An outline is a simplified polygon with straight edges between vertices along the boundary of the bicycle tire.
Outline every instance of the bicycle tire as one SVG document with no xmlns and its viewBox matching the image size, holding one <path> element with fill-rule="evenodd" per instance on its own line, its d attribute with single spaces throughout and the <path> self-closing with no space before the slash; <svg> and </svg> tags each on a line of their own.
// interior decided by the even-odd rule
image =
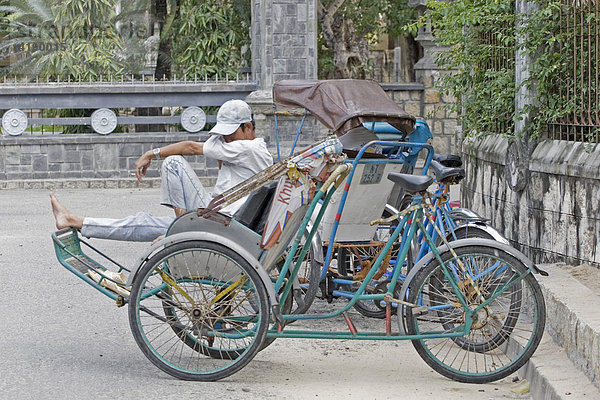
<svg viewBox="0 0 600 400">
<path fill-rule="evenodd" d="M 457 240 L 468 238 L 481 238 L 485 239 L 496 240 L 488 232 L 480 227 L 476 226 L 460 226 L 455 229 L 454 236 L 451 233 L 447 235 L 446 240 L 450 242 Z M 436 242 L 436 246 L 440 246 L 443 245 L 441 237 L 437 237 Z M 406 325 L 402 325 L 405 333 L 407 330 Z M 403 318 L 402 321 L 406 321 Z M 405 310 L 402 311 L 405 312 Z"/>
<path fill-rule="evenodd" d="M 233 359 L 241 354 L 244 349 L 238 349 L 228 351 L 216 350 L 211 347 L 202 346 L 198 349 L 204 354 L 214 358 L 220 358 Z M 292 296 L 288 296 L 283 304 L 280 304 L 280 309 L 282 314 L 292 314 L 292 307 L 294 303 L 294 299 Z M 181 338 L 189 347 L 198 348 L 198 344 L 195 338 L 191 337 L 187 334 Z M 263 350 L 275 341 L 276 337 L 271 337 L 265 336 L 264 340 L 263 340 L 259 351 Z M 172 328 L 177 334 L 181 335 L 180 330 L 176 324 Z M 271 322 L 274 330 L 276 327 L 276 322 L 272 319 Z M 271 278 L 273 283 L 277 280 L 277 274 Z M 277 264 L 277 269 L 280 270 L 282 266 L 282 262 Z M 286 323 L 290 323 L 294 321 L 287 320 Z"/>
<path fill-rule="evenodd" d="M 161 370 L 179 379 L 202 381 L 215 381 L 229 376 L 241 369 L 253 358 L 260 349 L 268 328 L 269 320 L 269 309 L 267 292 L 258 274 L 246 260 L 232 250 L 217 243 L 201 241 L 190 241 L 169 246 L 158 252 L 139 270 L 134 279 L 129 304 L 129 322 L 134 339 L 146 357 Z"/>
<path fill-rule="evenodd" d="M 484 229 L 475 225 L 470 226 L 459 226 L 455 229 L 454 233 L 456 237 L 456 240 L 451 232 L 446 239 L 449 241 L 458 240 L 468 238 L 481 238 L 486 239 L 495 240 L 493 236 Z"/>
<path fill-rule="evenodd" d="M 526 363 L 536 349 L 543 335 L 546 315 L 545 303 L 539 285 L 532 274 L 518 259 L 500 249 L 478 245 L 459 248 L 454 250 L 462 262 L 470 268 L 492 265 L 494 269 L 505 268 L 510 277 L 518 274 L 523 277 L 509 286 L 502 284 L 494 290 L 502 290 L 501 295 L 497 297 L 475 315 L 470 332 L 460 342 L 454 338 L 416 339 L 411 341 L 422 359 L 437 372 L 453 380 L 468 383 L 484 383 L 499 380 L 513 373 Z M 448 284 L 447 280 L 440 282 L 441 265 L 435 258 L 422 270 L 418 273 L 411 284 L 407 301 L 427 307 L 426 311 L 413 312 L 412 307 L 405 311 L 407 331 L 409 335 L 425 334 L 426 332 L 447 330 L 450 323 L 453 330 L 464 322 L 464 310 L 456 306 L 457 302 L 456 294 L 448 290 L 441 292 L 440 287 Z M 500 297 L 515 284 L 520 284 L 521 295 L 519 305 L 511 304 L 507 308 Z M 489 321 L 502 319 L 502 312 L 512 314 L 512 318 L 517 318 L 509 329 L 503 330 L 505 326 L 495 327 Z M 478 297 L 472 295 L 472 287 L 465 283 L 462 289 L 465 293 L 471 309 L 477 305 Z M 456 263 L 449 250 L 440 256 L 449 265 Z M 490 338 L 498 337 L 499 333 L 502 337 L 501 343 L 490 343 Z M 474 279 L 477 286 L 485 287 L 483 279 Z M 465 275 L 461 272 L 456 272 L 459 276 L 458 282 L 464 281 Z M 485 329 L 501 329 L 492 335 Z"/>
<path fill-rule="evenodd" d="M 319 290 L 319 285 L 321 270 L 321 265 L 317 262 L 315 258 L 313 246 L 311 245 L 307 253 L 306 254 L 298 273 L 298 278 L 301 284 L 308 284 L 306 288 L 302 287 L 296 289 L 292 287 L 292 296 L 294 300 L 294 305 L 291 314 L 303 314 L 307 312 L 314 301 Z M 307 232 L 306 231 L 303 240 L 298 247 L 296 254 L 292 263 L 291 268 L 295 265 L 302 249 Z"/>
<path fill-rule="evenodd" d="M 172 297 L 173 293 L 168 286 L 164 293 L 169 293 L 171 297 L 163 299 L 163 310 L 168 322 L 175 333 L 186 345 L 196 351 L 200 352 L 204 355 L 219 359 L 227 359 L 232 360 L 238 357 L 246 349 L 243 347 L 225 350 L 208 345 L 194 336 L 184 327 L 184 323 L 176 311 L 176 307 L 174 307 Z M 268 339 L 266 336 L 261 347 L 261 350 L 269 345 L 274 339 L 267 343 Z M 289 304 L 288 308 L 291 307 L 291 302 L 285 302 Z"/>
<path fill-rule="evenodd" d="M 172 328 L 182 339 L 189 347 L 196 349 L 204 354 L 214 358 L 221 358 L 232 359 L 240 355 L 243 349 L 239 349 L 228 351 L 224 351 L 216 350 L 211 347 L 200 345 L 196 339 L 188 334 L 181 331 L 178 324 L 173 324 Z M 280 304 L 281 314 L 292 314 L 292 307 L 294 303 L 294 299 L 292 296 L 288 296 L 283 304 Z M 260 352 L 274 342 L 276 338 L 266 336 L 261 345 Z M 176 318 L 172 311 L 172 307 L 170 307 L 165 309 L 165 313 L 168 313 L 174 316 L 171 318 Z M 280 270 L 284 263 L 277 263 L 277 269 Z M 272 319 L 271 322 L 274 330 L 276 327 L 276 322 Z M 277 274 L 271 278 L 274 284 L 277 278 Z M 285 321 L 289 323 L 294 321 Z"/>
<path fill-rule="evenodd" d="M 478 341 L 474 342 L 465 336 L 455 337 L 451 339 L 464 349 L 477 352 L 487 352 L 496 348 L 504 343 L 510 336 L 515 327 L 518 320 L 518 310 L 522 302 L 522 287 L 521 282 L 516 282 L 511 285 L 501 294 L 502 300 L 506 302 L 510 305 L 507 312 L 495 334 L 483 341 Z M 492 296 L 503 284 L 508 282 L 512 278 L 511 274 L 506 274 L 507 270 L 505 270 L 495 276 L 488 277 L 484 282 L 480 277 L 478 287 L 484 298 Z M 429 291 L 430 298 L 435 302 L 443 302 L 437 293 L 442 293 L 448 289 L 443 287 L 442 283 L 444 279 L 440 274 L 441 270 L 439 268 L 435 273 L 439 274 L 434 279 L 430 279 L 430 285 L 435 289 Z M 451 320 L 441 324 L 445 330 L 451 330 L 457 327 Z M 439 312 L 438 315 L 441 319 L 446 317 L 443 312 Z"/>
</svg>

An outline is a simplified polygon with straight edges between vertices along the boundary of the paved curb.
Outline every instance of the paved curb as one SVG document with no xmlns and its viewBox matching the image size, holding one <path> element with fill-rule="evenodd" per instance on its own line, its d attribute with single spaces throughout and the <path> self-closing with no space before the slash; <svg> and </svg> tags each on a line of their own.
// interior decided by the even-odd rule
<svg viewBox="0 0 600 400">
<path fill-rule="evenodd" d="M 546 304 L 547 312 L 546 332 L 539 347 L 532 358 L 519 372 L 519 376 L 529 380 L 532 398 L 537 400 L 582 399 L 600 399 L 597 376 L 600 370 L 599 346 L 600 342 L 600 316 L 596 309 L 596 305 L 600 304 L 600 297 L 576 279 L 568 272 L 551 264 L 539 266 L 550 273 L 549 277 L 536 276 L 542 288 Z"/>
<path fill-rule="evenodd" d="M 568 272 L 548 265 L 549 266 L 540 266 L 548 270 L 550 276 L 540 280 L 546 302 L 548 314 L 547 319 L 547 330 L 555 341 L 566 350 L 568 356 L 575 366 L 582 370 L 589 379 L 595 386 L 600 388 L 599 376 L 600 378 L 600 314 L 597 307 L 600 303 L 600 296 L 581 283 Z"/>
<path fill-rule="evenodd" d="M 533 400 L 559 400 L 600 399 L 600 392 L 581 371 L 576 368 L 569 359 L 565 350 L 558 346 L 553 340 L 547 330 L 538 348 L 528 363 L 518 371 L 518 377 L 527 379 L 530 383 L 530 395 Z"/>
</svg>

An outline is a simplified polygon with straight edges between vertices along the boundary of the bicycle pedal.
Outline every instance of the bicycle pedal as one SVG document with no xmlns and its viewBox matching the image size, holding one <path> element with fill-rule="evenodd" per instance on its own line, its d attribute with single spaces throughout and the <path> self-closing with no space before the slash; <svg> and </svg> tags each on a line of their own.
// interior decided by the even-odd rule
<svg viewBox="0 0 600 400">
<path fill-rule="evenodd" d="M 338 274 L 327 273 L 326 279 L 320 282 L 319 284 L 324 299 L 326 299 L 328 303 L 332 303 L 334 297 L 333 292 L 337 286 L 333 280 Z"/>
</svg>

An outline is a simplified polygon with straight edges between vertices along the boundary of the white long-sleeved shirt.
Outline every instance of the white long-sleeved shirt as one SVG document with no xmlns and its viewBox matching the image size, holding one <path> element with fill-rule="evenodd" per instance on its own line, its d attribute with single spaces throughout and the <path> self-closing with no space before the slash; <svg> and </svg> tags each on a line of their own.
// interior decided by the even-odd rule
<svg viewBox="0 0 600 400">
<path fill-rule="evenodd" d="M 273 164 L 273 159 L 263 138 L 256 138 L 252 140 L 238 140 L 227 143 L 221 135 L 213 135 L 204 143 L 203 152 L 205 156 L 213 159 L 223 161 L 218 174 L 217 181 L 213 192 L 215 196 L 237 185 Z M 242 198 L 221 211 L 232 216 L 239 209 L 244 202 L 246 198 Z"/>
</svg>

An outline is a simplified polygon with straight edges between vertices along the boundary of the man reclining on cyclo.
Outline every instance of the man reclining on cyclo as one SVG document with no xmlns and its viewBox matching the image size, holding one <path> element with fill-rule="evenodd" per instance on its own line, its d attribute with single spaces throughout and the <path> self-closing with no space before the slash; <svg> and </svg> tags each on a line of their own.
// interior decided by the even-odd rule
<svg viewBox="0 0 600 400">
<path fill-rule="evenodd" d="M 273 164 L 273 159 L 267 148 L 264 139 L 256 137 L 255 126 L 250 106 L 242 100 L 231 100 L 224 103 L 220 108 L 217 115 L 217 125 L 208 133 L 212 134 L 206 142 L 183 141 L 145 152 L 135 163 L 136 178 L 141 182 L 153 158 L 165 158 L 161 168 L 161 203 L 174 209 L 175 216 L 156 217 L 144 212 L 118 219 L 84 217 L 75 214 L 62 205 L 53 193 L 49 194 L 57 229 L 72 228 L 80 229 L 83 236 L 97 238 L 132 241 L 153 241 L 165 235 L 169 227 L 176 217 L 186 212 L 206 207 L 215 196 L 237 185 Z M 219 168 L 217 180 L 213 193 L 209 193 L 203 186 L 189 163 L 182 156 L 184 155 L 202 155 L 219 161 Z M 219 211 L 230 216 L 242 206 L 246 198 L 242 198 Z"/>
</svg>

